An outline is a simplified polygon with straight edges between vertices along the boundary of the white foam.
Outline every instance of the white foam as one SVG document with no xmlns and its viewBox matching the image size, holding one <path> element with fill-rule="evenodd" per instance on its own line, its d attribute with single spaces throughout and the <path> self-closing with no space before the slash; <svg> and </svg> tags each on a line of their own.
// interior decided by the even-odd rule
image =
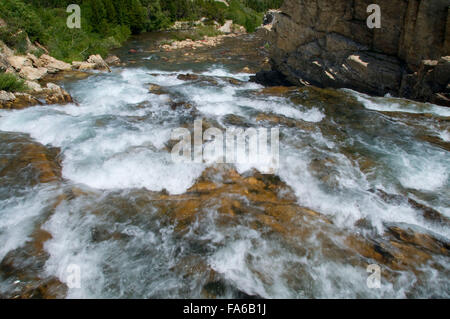
<svg viewBox="0 0 450 319">
<path fill-rule="evenodd" d="M 38 187 L 40 188 L 29 189 L 28 194 L 22 197 L 14 197 L 0 201 L 0 239 L 1 243 L 0 252 L 0 262 L 8 252 L 20 247 L 31 238 L 29 237 L 35 228 L 36 223 L 40 220 L 41 216 L 45 211 L 50 199 L 55 197 L 55 188 L 51 187 Z"/>
<path fill-rule="evenodd" d="M 223 67 L 217 65 L 210 67 L 207 71 L 200 73 L 205 76 L 220 77 L 224 77 L 233 78 L 237 79 L 241 81 L 248 81 L 253 74 L 245 73 L 232 73 L 227 70 Z"/>
<path fill-rule="evenodd" d="M 444 107 L 428 103 L 421 103 L 403 99 L 387 97 L 372 97 L 368 95 L 347 89 L 343 89 L 343 91 L 347 92 L 356 97 L 358 101 L 362 103 L 367 109 L 379 111 L 392 112 L 401 112 L 417 114 L 433 114 L 437 116 L 446 117 L 450 117 L 450 111 L 448 107 Z"/>
<path fill-rule="evenodd" d="M 205 167 L 203 165 L 190 163 L 173 163 L 170 154 L 166 153 L 155 152 L 149 149 L 140 148 L 130 152 L 120 153 L 105 159 L 99 160 L 84 164 L 85 163 L 68 162 L 64 167 L 63 172 L 64 176 L 76 182 L 85 184 L 91 187 L 103 189 L 128 188 L 139 188 L 144 187 L 153 191 L 160 191 L 164 189 L 173 194 L 180 194 L 185 192 L 195 181 L 201 174 Z"/>
<path fill-rule="evenodd" d="M 448 166 L 444 165 L 441 163 L 428 159 L 419 158 L 412 155 L 408 155 L 401 158 L 403 166 L 402 171 L 401 169 L 399 180 L 405 187 L 419 190 L 432 191 L 437 191 L 448 183 L 449 173 Z"/>
<path fill-rule="evenodd" d="M 450 142 L 450 132 L 449 130 L 439 131 L 439 136 L 442 140 L 446 142 Z"/>
</svg>

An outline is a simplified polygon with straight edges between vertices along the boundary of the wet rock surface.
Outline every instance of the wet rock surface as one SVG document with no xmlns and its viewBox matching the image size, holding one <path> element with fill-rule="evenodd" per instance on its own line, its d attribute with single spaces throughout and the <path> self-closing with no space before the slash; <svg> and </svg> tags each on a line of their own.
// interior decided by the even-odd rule
<svg viewBox="0 0 450 319">
<path fill-rule="evenodd" d="M 18 136 L 15 134 L 1 132 L 1 150 L 2 156 L 0 174 L 3 180 L 2 184 L 8 184 L 15 180 L 21 183 L 29 183 L 29 185 L 34 185 L 38 183 L 43 183 L 56 182 L 61 180 L 61 167 L 58 159 L 59 149 L 48 148 L 24 136 Z"/>
<path fill-rule="evenodd" d="M 1 110 L 0 199 L 0 234 L 7 244 L 0 251 L 0 296 L 8 298 L 174 298 L 219 298 L 412 297 L 447 297 L 449 244 L 448 237 L 448 209 L 444 196 L 447 180 L 421 182 L 436 171 L 445 177 L 447 114 L 440 108 L 389 98 L 377 99 L 348 91 L 312 87 L 282 86 L 264 87 L 248 81 L 252 73 L 268 64 L 264 40 L 253 35 L 231 38 L 210 50 L 200 49 L 194 54 L 181 51 L 160 52 L 158 42 L 166 35 L 154 34 L 138 37 L 116 53 L 128 67 L 113 68 L 111 73 L 95 72 L 87 78 L 85 73 L 66 71 L 50 75 L 33 88 L 36 94 L 41 90 L 60 91 L 50 83 L 58 83 L 80 100 L 80 105 L 57 108 L 32 108 L 19 111 Z M 186 128 L 193 134 L 194 120 L 202 118 L 202 132 L 214 127 L 224 131 L 228 128 L 276 128 L 280 129 L 281 165 L 276 174 L 265 175 L 255 168 L 243 168 L 234 164 L 190 163 L 173 164 L 170 153 L 177 141 L 170 138 L 170 129 Z M 378 264 L 382 272 L 382 289 L 367 289 L 367 265 Z M 72 289 L 67 286 L 66 270 L 71 263 L 81 266 L 81 289 Z M 5 101 L 12 97 L 6 93 L 0 95 Z"/>
<path fill-rule="evenodd" d="M 271 43 L 271 54 L 273 70 L 284 75 L 287 81 L 299 85 L 306 85 L 310 84 L 325 87 L 345 87 L 372 94 L 383 95 L 387 93 L 398 96 L 445 105 L 449 105 L 448 89 L 449 77 L 448 73 L 450 48 L 448 22 L 448 0 L 431 0 L 421 4 L 416 1 L 382 1 L 377 4 L 381 7 L 382 23 L 380 29 L 369 29 L 365 23 L 369 15 L 366 10 L 370 2 L 361 0 L 354 2 L 344 1 L 304 1 L 290 0 L 284 2 L 280 12 L 274 14 L 273 28 L 267 33 Z"/>
</svg>

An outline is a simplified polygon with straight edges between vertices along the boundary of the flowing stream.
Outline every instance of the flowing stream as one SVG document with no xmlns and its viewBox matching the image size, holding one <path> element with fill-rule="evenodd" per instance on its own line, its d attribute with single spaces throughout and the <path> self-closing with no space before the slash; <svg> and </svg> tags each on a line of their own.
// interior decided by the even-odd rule
<svg viewBox="0 0 450 319">
<path fill-rule="evenodd" d="M 377 297 L 390 298 L 450 296 L 450 264 L 449 255 L 450 225 L 450 108 L 387 97 L 372 97 L 349 90 L 323 90 L 312 88 L 267 88 L 248 81 L 251 74 L 241 72 L 244 66 L 258 69 L 254 39 L 250 36 L 228 40 L 214 49 L 201 51 L 161 52 L 150 47 L 166 35 L 157 33 L 133 39 L 117 53 L 128 65 L 113 68 L 111 73 L 94 73 L 83 79 L 65 79 L 60 82 L 79 104 L 33 107 L 22 110 L 0 110 L 0 296 L 13 297 L 29 292 L 68 298 L 151 298 L 257 297 L 270 298 Z M 206 163 L 174 163 L 171 158 L 171 132 L 178 127 L 192 128 L 195 119 L 203 119 L 204 125 L 224 129 L 232 127 L 280 128 L 280 165 L 274 177 L 258 177 L 259 166 Z M 226 177 L 230 170 L 236 175 L 236 185 L 246 185 L 253 175 L 267 183 L 254 191 L 230 190 Z M 366 267 L 378 263 L 381 268 L 381 286 L 376 289 L 368 288 Z M 191 191 L 205 180 L 219 187 L 208 193 Z M 68 274 L 74 266 L 79 268 L 80 284 L 72 286 Z M 55 173 L 56 178 L 42 176 L 42 167 Z M 180 79 L 179 74 L 197 74 L 192 79 Z M 160 92 L 149 92 L 149 84 L 159 86 Z M 138 54 L 128 54 L 128 48 L 138 48 Z M 280 200 L 268 202 L 268 192 Z M 232 207 L 230 215 L 223 213 L 225 207 Z"/>
</svg>

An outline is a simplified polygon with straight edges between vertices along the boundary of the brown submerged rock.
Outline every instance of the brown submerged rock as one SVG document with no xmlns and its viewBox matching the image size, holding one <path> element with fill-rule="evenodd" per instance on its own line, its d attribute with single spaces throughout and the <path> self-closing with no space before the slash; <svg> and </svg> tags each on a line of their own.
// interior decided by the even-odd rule
<svg viewBox="0 0 450 319">
<path fill-rule="evenodd" d="M 63 104 L 72 103 L 73 99 L 70 94 L 59 86 L 55 84 L 51 83 L 47 83 L 47 85 L 45 89 L 44 87 L 43 94 L 48 105 L 49 104 Z"/>
<path fill-rule="evenodd" d="M 34 185 L 38 183 L 47 183 L 61 181 L 61 166 L 58 159 L 59 149 L 48 148 L 23 136 L 18 136 L 12 133 L 1 133 L 1 148 L 7 155 L 7 161 L 0 163 L 0 175 L 5 181 L 18 179 L 30 185 Z"/>
<path fill-rule="evenodd" d="M 167 94 L 163 89 L 161 86 L 154 84 L 150 84 L 149 87 L 149 92 L 153 94 L 160 95 Z"/>
<path fill-rule="evenodd" d="M 362 267 L 375 263 L 382 265 L 386 281 L 398 275 L 397 270 L 407 270 L 419 274 L 424 263 L 433 262 L 433 256 L 449 256 L 449 243 L 433 235 L 410 229 L 406 226 L 387 226 L 384 235 L 373 234 L 367 237 L 359 232 L 344 230 L 337 227 L 323 214 L 298 205 L 296 197 L 288 186 L 276 176 L 263 175 L 256 171 L 249 174 L 241 175 L 233 169 L 215 167 L 207 169 L 197 181 L 185 194 L 179 195 L 159 194 L 154 198 L 154 202 L 160 213 L 170 218 L 171 222 L 175 224 L 175 230 L 181 234 L 189 232 L 190 226 L 201 221 L 204 215 L 211 211 L 217 211 L 216 223 L 217 227 L 229 227 L 234 224 L 239 225 L 246 219 L 249 226 L 262 233 L 282 237 L 285 243 L 306 254 L 313 238 L 315 250 L 320 250 L 321 255 L 330 260 Z M 216 280 L 210 280 L 204 294 L 209 295 L 210 290 L 214 291 Z M 371 231 L 370 222 L 357 224 L 363 228 Z"/>
<path fill-rule="evenodd" d="M 186 109 L 190 109 L 192 108 L 192 104 L 185 102 L 172 102 L 170 106 L 172 110 L 175 110 L 181 108 Z"/>
</svg>

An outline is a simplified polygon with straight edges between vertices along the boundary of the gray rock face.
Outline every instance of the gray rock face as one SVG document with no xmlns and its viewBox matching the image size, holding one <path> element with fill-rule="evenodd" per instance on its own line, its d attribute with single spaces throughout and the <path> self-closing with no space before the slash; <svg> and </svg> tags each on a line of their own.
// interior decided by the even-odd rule
<svg viewBox="0 0 450 319">
<path fill-rule="evenodd" d="M 271 44 L 271 56 L 273 69 L 280 72 L 293 84 L 310 84 L 328 87 L 347 87 L 371 94 L 382 95 L 389 93 L 393 95 L 450 105 L 448 82 L 450 46 L 450 0 L 379 0 L 375 2 L 381 7 L 381 29 L 369 29 L 366 22 L 371 13 L 367 13 L 367 7 L 375 1 L 369 0 L 285 0 L 280 12 L 276 16 L 274 25 L 268 37 Z"/>
</svg>

